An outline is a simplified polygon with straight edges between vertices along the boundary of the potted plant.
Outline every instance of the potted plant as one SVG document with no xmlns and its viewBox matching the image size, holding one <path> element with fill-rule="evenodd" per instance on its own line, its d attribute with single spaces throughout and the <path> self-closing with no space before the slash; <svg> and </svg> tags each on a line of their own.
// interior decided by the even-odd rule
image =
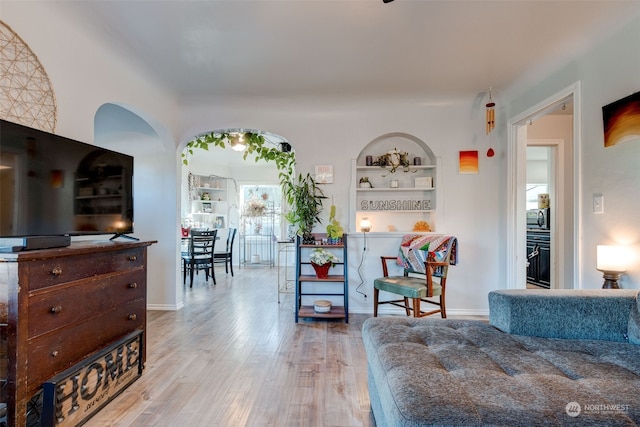
<svg viewBox="0 0 640 427">
<path fill-rule="evenodd" d="M 287 201 L 292 208 L 285 216 L 286 221 L 298 228 L 296 234 L 302 236 L 304 244 L 313 244 L 315 241 L 312 232 L 314 225 L 321 222 L 319 216 L 322 210 L 322 201 L 325 197 L 324 194 L 310 174 L 303 176 L 300 174 L 295 182 L 288 182 L 283 187 Z"/>
<path fill-rule="evenodd" d="M 311 264 L 315 271 L 318 278 L 327 278 L 329 269 L 337 262 L 338 262 L 338 258 L 332 253 L 328 251 L 323 248 L 315 248 L 311 251 L 310 258 Z"/>
<path fill-rule="evenodd" d="M 369 180 L 370 179 L 366 176 L 364 176 L 359 179 L 359 184 L 360 188 L 373 188 L 373 186 Z"/>
<path fill-rule="evenodd" d="M 343 228 L 340 223 L 335 217 L 336 213 L 336 206 L 332 203 L 330 211 L 329 223 L 326 228 L 329 244 L 340 244 L 342 237 L 344 233 Z"/>
</svg>

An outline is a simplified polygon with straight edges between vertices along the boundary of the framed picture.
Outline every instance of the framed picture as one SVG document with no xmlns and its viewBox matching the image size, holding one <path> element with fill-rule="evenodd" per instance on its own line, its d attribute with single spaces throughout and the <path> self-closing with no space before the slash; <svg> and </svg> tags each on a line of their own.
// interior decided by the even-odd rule
<svg viewBox="0 0 640 427">
<path fill-rule="evenodd" d="M 459 174 L 478 174 L 478 150 L 474 150 L 470 151 L 459 151 Z"/>
<path fill-rule="evenodd" d="M 429 189 L 433 187 L 433 181 L 432 177 L 416 177 L 414 183 L 414 187 L 417 188 Z"/>
<path fill-rule="evenodd" d="M 640 91 L 607 105 L 602 108 L 603 114 L 604 136 L 604 147 L 610 147 L 620 143 L 636 140 L 640 139 Z"/>
<path fill-rule="evenodd" d="M 315 179 L 316 183 L 321 184 L 328 184 L 333 183 L 333 165 L 315 165 Z"/>
<path fill-rule="evenodd" d="M 205 213 L 211 213 L 212 211 L 212 205 L 210 202 L 206 202 L 202 204 L 202 212 Z"/>
</svg>

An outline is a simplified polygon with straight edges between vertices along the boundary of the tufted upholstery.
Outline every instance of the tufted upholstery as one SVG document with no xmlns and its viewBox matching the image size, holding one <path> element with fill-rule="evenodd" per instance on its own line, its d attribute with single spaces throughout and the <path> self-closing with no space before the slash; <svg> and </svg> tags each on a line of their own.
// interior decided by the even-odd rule
<svg viewBox="0 0 640 427">
<path fill-rule="evenodd" d="M 363 325 L 363 338 L 369 365 L 369 392 L 377 426 L 489 425 L 498 426 L 570 425 L 583 426 L 640 425 L 640 346 L 623 341 L 605 341 L 601 339 L 563 339 L 505 333 L 486 322 L 470 320 L 395 318 L 369 318 Z M 578 417 L 569 417 L 565 407 L 571 402 L 577 402 L 584 408 Z M 620 404 L 624 410 L 601 412 L 587 409 L 604 404 Z M 555 321 L 572 322 L 561 314 L 555 316 Z"/>
</svg>

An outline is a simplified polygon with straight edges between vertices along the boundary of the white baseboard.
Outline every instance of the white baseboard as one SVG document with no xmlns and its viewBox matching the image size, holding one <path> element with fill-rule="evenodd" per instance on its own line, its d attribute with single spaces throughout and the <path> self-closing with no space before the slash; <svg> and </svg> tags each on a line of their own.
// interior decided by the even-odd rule
<svg viewBox="0 0 640 427">
<path fill-rule="evenodd" d="M 147 306 L 147 310 L 150 311 L 177 311 L 183 308 L 184 308 L 184 302 L 181 301 L 180 303 L 176 304 L 168 305 L 170 304 L 148 304 Z"/>
</svg>

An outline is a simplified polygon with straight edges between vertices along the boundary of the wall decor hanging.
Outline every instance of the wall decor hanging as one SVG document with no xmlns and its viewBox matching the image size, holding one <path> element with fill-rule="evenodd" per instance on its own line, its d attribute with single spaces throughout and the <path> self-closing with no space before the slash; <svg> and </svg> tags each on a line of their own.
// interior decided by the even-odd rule
<svg viewBox="0 0 640 427">
<path fill-rule="evenodd" d="M 492 88 L 489 88 L 489 101 L 486 105 L 486 133 L 489 137 L 489 147 L 486 153 L 487 157 L 494 157 L 495 153 L 492 147 L 492 143 L 491 134 L 492 131 L 495 127 L 495 105 L 497 105 L 493 102 L 492 95 Z"/>
<path fill-rule="evenodd" d="M 53 89 L 46 71 L 28 45 L 4 22 L 0 20 L 0 117 L 6 120 L 53 133 L 56 127 L 57 117 L 56 101 Z"/>
<path fill-rule="evenodd" d="M 478 168 L 478 151 L 474 150 L 475 151 L 459 151 L 459 174 L 477 174 L 479 169 Z"/>
<path fill-rule="evenodd" d="M 315 179 L 316 183 L 321 184 L 329 184 L 333 183 L 333 165 L 315 165 Z"/>
<path fill-rule="evenodd" d="M 431 210 L 431 200 L 428 199 L 424 200 L 362 200 L 360 203 L 360 210 L 367 211 L 413 211 L 411 210 L 422 211 Z"/>
<path fill-rule="evenodd" d="M 607 105 L 602 108 L 603 113 L 604 135 L 604 147 L 610 147 L 623 142 L 640 139 L 640 91 Z"/>
</svg>

